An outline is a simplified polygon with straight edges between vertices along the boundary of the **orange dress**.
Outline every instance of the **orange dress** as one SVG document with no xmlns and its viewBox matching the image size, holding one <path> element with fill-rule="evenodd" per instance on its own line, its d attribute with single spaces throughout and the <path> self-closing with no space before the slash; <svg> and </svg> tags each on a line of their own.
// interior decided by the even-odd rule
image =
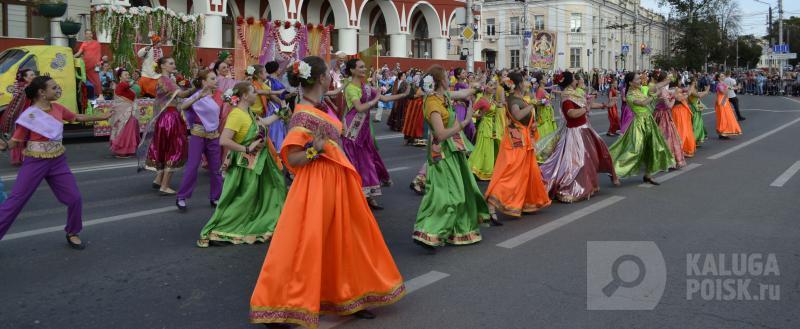
<svg viewBox="0 0 800 329">
<path fill-rule="evenodd" d="M 696 149 L 696 142 L 694 136 L 692 116 L 692 111 L 685 100 L 676 102 L 672 109 L 673 120 L 677 130 L 681 143 L 682 150 L 685 157 L 693 157 Z"/>
<path fill-rule="evenodd" d="M 715 105 L 716 119 L 717 123 L 716 128 L 718 135 L 722 137 L 741 135 L 742 131 L 739 125 L 733 109 L 727 96 L 727 90 L 729 87 L 723 83 L 718 83 L 717 95 Z"/>
<path fill-rule="evenodd" d="M 487 202 L 498 210 L 510 216 L 520 217 L 523 212 L 534 212 L 550 205 L 551 201 L 546 190 L 538 164 L 534 147 L 535 143 L 535 133 L 537 126 L 532 114 L 528 116 L 527 123 L 520 122 L 513 117 L 509 109 L 507 115 L 509 122 L 502 140 L 491 181 L 485 193 Z M 508 96 L 508 107 L 517 102 L 520 108 L 527 106 L 525 102 L 513 96 Z"/>
<path fill-rule="evenodd" d="M 343 124 L 321 110 L 299 103 L 291 120 L 291 127 L 281 149 L 281 154 L 288 169 L 296 176 L 290 188 L 261 272 L 251 299 L 250 321 L 254 323 L 292 323 L 315 329 L 318 325 L 320 314 L 350 315 L 361 310 L 394 303 L 406 294 L 403 280 L 383 239 L 381 232 L 361 190 L 361 179 L 338 143 Z M 319 158 L 301 167 L 290 167 L 287 157 L 289 149 L 295 147 L 303 148 L 313 140 L 313 131 L 320 131 L 328 136 L 329 140 Z"/>
</svg>

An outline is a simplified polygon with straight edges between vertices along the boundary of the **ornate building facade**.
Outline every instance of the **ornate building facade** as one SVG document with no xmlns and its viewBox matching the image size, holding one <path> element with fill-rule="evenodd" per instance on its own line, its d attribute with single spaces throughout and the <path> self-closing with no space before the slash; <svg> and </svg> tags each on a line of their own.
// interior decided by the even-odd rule
<svg viewBox="0 0 800 329">
<path fill-rule="evenodd" d="M 641 6 L 639 0 L 532 0 L 524 1 L 502 0 L 484 0 L 481 9 L 481 41 L 483 58 L 489 67 L 505 68 L 524 67 L 536 67 L 544 69 L 624 69 L 631 70 L 652 68 L 651 57 L 667 50 L 668 32 L 665 18 Z"/>
</svg>

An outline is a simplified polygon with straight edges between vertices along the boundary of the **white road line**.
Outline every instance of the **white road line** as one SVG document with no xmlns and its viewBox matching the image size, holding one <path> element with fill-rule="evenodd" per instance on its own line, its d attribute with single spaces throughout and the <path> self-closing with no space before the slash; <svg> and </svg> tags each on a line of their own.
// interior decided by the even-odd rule
<svg viewBox="0 0 800 329">
<path fill-rule="evenodd" d="M 409 167 L 403 166 L 405 167 L 401 167 L 391 168 L 386 171 L 390 172 L 401 171 L 409 169 Z"/>
<path fill-rule="evenodd" d="M 712 110 L 713 111 L 705 112 L 701 115 L 705 116 L 708 115 L 713 114 L 716 112 Z"/>
<path fill-rule="evenodd" d="M 123 220 L 168 212 L 177 210 L 175 206 L 170 206 L 168 207 L 164 207 L 124 214 L 107 217 L 86 221 L 82 222 L 84 227 L 100 224 L 119 221 Z M 16 233 L 6 235 L 2 241 L 5 241 L 34 236 L 54 232 L 63 231 L 63 225 L 60 225 Z"/>
<path fill-rule="evenodd" d="M 781 187 L 791 179 L 800 169 L 800 161 L 797 161 L 771 183 L 770 186 L 775 187 Z"/>
<path fill-rule="evenodd" d="M 742 111 L 751 111 L 764 112 L 783 113 L 796 113 L 800 112 L 800 111 L 794 110 L 777 110 L 759 109 L 742 109 Z"/>
<path fill-rule="evenodd" d="M 784 96 L 783 98 L 797 103 L 800 103 L 800 101 L 787 97 Z"/>
<path fill-rule="evenodd" d="M 407 281 L 404 283 L 406 288 L 406 294 L 410 294 L 415 291 L 425 287 L 450 276 L 449 274 L 436 271 L 432 271 Z M 330 316 L 330 318 L 324 318 L 320 320 L 319 327 L 321 329 L 328 329 L 336 327 L 354 319 L 352 316 L 342 317 L 336 317 Z"/>
<path fill-rule="evenodd" d="M 128 168 L 133 168 L 137 166 L 137 162 L 125 162 L 127 163 L 106 164 L 102 165 L 88 166 L 74 168 L 70 168 L 73 173 L 79 173 L 99 171 L 108 170 Z M 0 180 L 5 181 L 13 181 L 17 179 L 17 174 L 13 174 L 9 175 L 0 176 Z"/>
<path fill-rule="evenodd" d="M 713 155 L 708 157 L 708 159 L 715 160 L 748 146 L 784 129 L 798 122 L 800 122 L 800 118 L 796 118 L 796 119 L 789 122 L 771 130 L 765 133 L 747 141 L 733 147 L 727 150 Z"/>
<path fill-rule="evenodd" d="M 401 133 L 397 133 L 395 134 L 383 135 L 374 137 L 377 140 L 384 140 L 388 139 L 401 138 L 405 136 Z"/>
<path fill-rule="evenodd" d="M 579 219 L 600 210 L 610 206 L 626 198 L 622 196 L 610 196 L 610 197 L 576 211 L 543 225 L 498 244 L 496 245 L 499 247 L 511 249 L 523 244 L 548 233 Z"/>
<path fill-rule="evenodd" d="M 692 163 L 681 169 L 673 171 L 656 177 L 658 182 L 663 182 L 673 178 L 701 166 L 701 164 L 696 163 Z M 648 183 L 644 183 L 639 185 L 639 187 L 650 188 L 654 186 L 654 185 Z"/>
</svg>

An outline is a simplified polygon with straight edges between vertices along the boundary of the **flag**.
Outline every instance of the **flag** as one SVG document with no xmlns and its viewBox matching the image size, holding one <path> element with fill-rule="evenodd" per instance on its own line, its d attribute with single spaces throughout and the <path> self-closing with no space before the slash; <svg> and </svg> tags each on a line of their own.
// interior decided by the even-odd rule
<svg viewBox="0 0 800 329">
<path fill-rule="evenodd" d="M 380 46 L 376 41 L 372 46 L 358 53 L 359 57 L 365 64 L 368 69 L 374 68 L 377 64 L 378 59 Z"/>
</svg>

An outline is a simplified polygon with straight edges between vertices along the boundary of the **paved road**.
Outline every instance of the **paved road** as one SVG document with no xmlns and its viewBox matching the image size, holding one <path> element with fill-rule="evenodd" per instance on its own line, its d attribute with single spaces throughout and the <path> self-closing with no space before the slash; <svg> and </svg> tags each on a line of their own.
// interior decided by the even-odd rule
<svg viewBox="0 0 800 329">
<path fill-rule="evenodd" d="M 601 191 L 591 200 L 570 205 L 558 204 L 518 220 L 506 219 L 504 227 L 482 229 L 484 240 L 477 245 L 444 248 L 436 255 L 426 255 L 409 239 L 420 199 L 406 187 L 424 160 L 424 149 L 402 146 L 402 138 L 381 124 L 378 128 L 380 149 L 396 183 L 380 200 L 387 208 L 376 215 L 386 241 L 412 293 L 396 305 L 376 310 L 378 318 L 370 321 L 325 316 L 320 327 L 365 328 L 799 328 L 800 254 L 797 249 L 800 177 L 794 176 L 800 160 L 800 103 L 789 98 L 741 96 L 747 120 L 741 123 L 745 135 L 731 140 L 710 139 L 684 169 L 658 177 L 664 185 L 642 188 L 640 177 L 627 178 L 619 188 L 612 187 L 607 177 L 601 177 Z M 68 145 L 68 157 L 83 192 L 86 251 L 68 250 L 61 230 L 67 213 L 44 184 L 39 188 L 0 246 L 0 328 L 256 328 L 247 322 L 248 302 L 268 244 L 199 249 L 193 243 L 212 212 L 206 201 L 208 182 L 203 176 L 187 213 L 176 212 L 173 197 L 160 197 L 150 187 L 152 174 L 136 174 L 131 160 L 118 160 L 107 155 L 105 141 L 81 140 Z M 587 248 L 588 241 L 651 241 L 659 248 L 665 265 L 663 295 L 654 310 L 588 311 L 587 294 L 597 298 L 598 291 L 587 291 L 587 271 L 595 268 L 595 259 L 586 257 L 601 248 Z M 722 300 L 709 300 L 696 293 L 687 301 L 687 279 L 732 278 L 687 272 L 687 254 L 773 253 L 779 269 L 778 275 L 749 272 L 740 279 L 752 279 L 751 292 L 760 284 L 779 284 L 779 300 Z M 7 189 L 13 184 L 14 171 L 3 156 L 0 171 Z M 604 113 L 591 115 L 592 125 L 602 133 L 608 125 Z M 629 262 L 620 273 L 623 284 L 632 280 Z M 704 116 L 708 130 L 714 132 L 714 114 Z M 660 289 L 654 289 L 644 298 L 651 301 Z M 712 262 L 718 272 L 725 265 Z M 660 271 L 649 267 L 649 275 Z"/>
</svg>

